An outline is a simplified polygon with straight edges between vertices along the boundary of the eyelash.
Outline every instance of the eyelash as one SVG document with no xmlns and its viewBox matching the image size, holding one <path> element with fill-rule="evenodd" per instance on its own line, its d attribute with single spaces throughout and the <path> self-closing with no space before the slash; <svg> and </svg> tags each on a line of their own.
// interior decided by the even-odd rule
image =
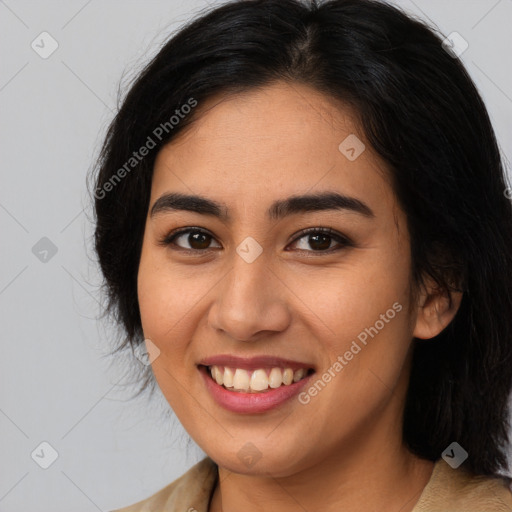
<svg viewBox="0 0 512 512">
<path fill-rule="evenodd" d="M 308 234 L 320 234 L 327 235 L 341 245 L 336 248 L 332 248 L 327 250 L 312 251 L 314 250 L 299 250 L 299 252 L 308 253 L 312 253 L 316 255 L 321 255 L 330 254 L 338 251 L 344 248 L 351 247 L 355 245 L 349 238 L 337 232 L 331 228 L 307 228 L 300 231 L 291 243 L 295 243 Z M 212 250 L 211 248 L 201 249 L 189 249 L 178 246 L 173 241 L 180 236 L 189 233 L 200 233 L 205 235 L 214 239 L 212 235 L 204 229 L 196 227 L 190 227 L 185 229 L 179 229 L 171 232 L 159 241 L 159 245 L 167 247 L 173 245 L 178 248 L 171 248 L 175 250 L 188 253 L 195 253 L 199 255 Z"/>
</svg>

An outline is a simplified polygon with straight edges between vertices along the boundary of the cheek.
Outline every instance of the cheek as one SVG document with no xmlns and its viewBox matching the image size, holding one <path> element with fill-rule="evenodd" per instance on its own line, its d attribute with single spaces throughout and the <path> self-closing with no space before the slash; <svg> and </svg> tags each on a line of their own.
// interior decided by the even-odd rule
<svg viewBox="0 0 512 512">
<path fill-rule="evenodd" d="M 304 397 L 304 401 L 310 399 L 317 415 L 326 414 L 332 419 L 325 428 L 334 436 L 340 435 L 338 419 L 342 418 L 348 428 L 379 410 L 387 403 L 402 377 L 411 339 L 409 320 L 407 315 L 408 297 L 389 275 L 380 282 L 381 288 L 374 287 L 376 275 L 366 273 L 366 280 L 356 275 L 346 278 L 343 286 L 335 286 L 331 281 L 310 283 L 301 292 L 315 296 L 314 307 L 316 332 L 314 336 L 321 344 L 325 357 L 323 366 L 317 377 L 327 385 L 311 383 L 311 387 L 305 390 L 310 397 Z M 351 411 L 351 420 L 346 419 L 346 411 Z M 323 284 L 320 294 L 318 287 Z"/>
<path fill-rule="evenodd" d="M 188 394 L 184 392 L 183 383 L 189 381 L 197 370 L 187 350 L 195 328 L 194 315 L 199 306 L 200 294 L 194 292 L 189 280 L 181 278 L 175 273 L 171 274 L 166 265 L 161 263 L 149 251 L 142 254 L 138 274 L 138 297 L 141 320 L 145 338 L 149 338 L 158 347 L 159 355 L 152 363 L 152 370 L 156 380 L 165 397 L 175 412 L 181 417 L 186 417 L 189 406 Z"/>
<path fill-rule="evenodd" d="M 407 261 L 402 259 L 402 265 L 393 265 L 392 261 L 385 258 L 368 267 L 363 273 L 346 274 L 343 286 L 331 291 L 325 298 L 324 307 L 326 311 L 330 308 L 331 316 L 324 319 L 335 333 L 334 341 L 328 346 L 331 364 L 342 356 L 343 369 L 338 373 L 341 377 L 335 386 L 355 410 L 364 403 L 377 405 L 396 385 L 402 374 L 412 336 L 408 311 L 410 298 Z"/>
<path fill-rule="evenodd" d="M 388 259 L 375 251 L 375 258 L 367 258 L 359 265 L 349 265 L 345 268 L 334 268 L 327 271 L 296 274 L 290 274 L 286 277 L 288 289 L 293 291 L 298 300 L 296 305 L 304 311 L 304 318 L 310 318 L 310 325 L 315 327 L 318 338 L 325 340 L 329 352 L 338 354 L 341 350 L 361 333 L 364 340 L 364 330 L 377 324 L 377 328 L 381 333 L 393 331 L 393 337 L 408 329 L 406 313 L 409 302 L 408 290 L 409 286 L 407 261 L 402 260 L 400 265 L 394 265 L 393 258 Z"/>
<path fill-rule="evenodd" d="M 168 363 L 174 367 L 191 361 L 184 361 L 188 344 L 194 335 L 202 318 L 206 315 L 205 308 L 209 297 L 208 292 L 218 279 L 214 273 L 197 267 L 187 273 L 171 264 L 163 252 L 143 247 L 138 275 L 138 299 L 142 325 L 145 337 L 151 339 L 168 359 Z"/>
<path fill-rule="evenodd" d="M 179 340 L 178 331 L 183 328 L 185 323 L 181 322 L 190 308 L 189 302 L 193 299 L 187 296 L 187 289 L 176 275 L 172 275 L 163 263 L 157 259 L 152 251 L 143 247 L 138 274 L 138 299 L 142 325 L 145 337 L 150 339 L 159 347 L 162 352 L 173 351 L 179 348 L 179 342 L 170 344 L 169 339 Z"/>
</svg>

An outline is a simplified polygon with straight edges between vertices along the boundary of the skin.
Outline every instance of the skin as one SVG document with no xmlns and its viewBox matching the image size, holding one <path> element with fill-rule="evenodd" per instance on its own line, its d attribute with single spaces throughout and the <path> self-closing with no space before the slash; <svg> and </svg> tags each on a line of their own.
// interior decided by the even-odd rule
<svg viewBox="0 0 512 512">
<path fill-rule="evenodd" d="M 139 302 L 144 334 L 161 351 L 152 364 L 154 375 L 166 399 L 191 437 L 219 466 L 220 483 L 215 487 L 210 512 L 308 510 L 411 511 L 430 477 L 434 465 L 411 454 L 403 444 L 401 435 L 402 415 L 409 374 L 412 338 L 432 338 L 448 325 L 459 307 L 461 295 L 452 295 L 453 307 L 428 284 L 413 296 L 409 239 L 406 220 L 387 179 L 387 168 L 370 147 L 351 109 L 305 85 L 280 82 L 237 95 L 212 99 L 197 107 L 198 120 L 159 152 L 155 165 L 149 209 L 162 194 L 173 192 L 200 195 L 224 203 L 233 219 L 229 222 L 192 211 L 168 211 L 147 217 L 138 277 Z M 321 376 L 364 330 L 377 322 L 397 301 L 403 308 L 306 406 L 293 399 L 276 409 L 260 414 L 239 414 L 222 409 L 209 394 L 196 366 L 202 358 L 222 353 L 244 356 L 273 355 L 310 363 Z M 300 213 L 273 222 L 265 214 L 272 202 L 295 194 L 334 191 L 360 199 L 375 212 L 372 219 L 351 211 L 335 210 Z M 300 229 L 329 227 L 353 240 L 354 247 L 341 247 L 334 238 L 327 238 L 327 247 L 340 250 L 322 254 L 308 235 L 296 236 Z M 174 241 L 175 247 L 158 244 L 173 229 L 200 226 L 211 235 L 204 245 L 190 245 L 188 233 Z M 236 247 L 249 235 L 262 246 L 263 253 L 250 265 L 237 254 Z M 367 147 L 357 159 L 351 162 L 337 148 L 349 134 L 355 134 Z M 250 468 L 237 455 L 248 442 L 256 446 L 262 457 Z"/>
</svg>

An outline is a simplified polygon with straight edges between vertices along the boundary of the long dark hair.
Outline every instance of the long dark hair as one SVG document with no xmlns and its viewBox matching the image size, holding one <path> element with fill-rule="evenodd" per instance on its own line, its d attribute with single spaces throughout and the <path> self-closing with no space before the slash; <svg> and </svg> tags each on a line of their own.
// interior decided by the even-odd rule
<svg viewBox="0 0 512 512">
<path fill-rule="evenodd" d="M 433 340 L 414 340 L 412 369 L 403 422 L 403 439 L 415 454 L 435 462 L 446 447 L 456 440 L 470 455 L 464 465 L 477 474 L 496 474 L 507 468 L 508 399 L 512 383 L 512 209 L 499 150 L 486 108 L 461 62 L 442 47 L 442 38 L 431 28 L 387 4 L 369 0 L 335 0 L 322 2 L 293 0 L 239 0 L 224 4 L 198 17 L 172 37 L 133 82 L 108 130 L 94 176 L 95 248 L 102 269 L 107 302 L 104 310 L 123 326 L 124 336 L 117 349 L 134 348 L 143 341 L 137 294 L 137 275 L 156 152 L 197 118 L 203 101 L 214 96 L 247 90 L 279 80 L 306 84 L 354 107 L 369 142 L 389 166 L 395 194 L 408 219 L 415 287 L 430 275 L 442 290 L 464 290 L 461 306 L 452 323 Z M 139 153 L 143 146 L 150 149 L 142 159 Z"/>
</svg>

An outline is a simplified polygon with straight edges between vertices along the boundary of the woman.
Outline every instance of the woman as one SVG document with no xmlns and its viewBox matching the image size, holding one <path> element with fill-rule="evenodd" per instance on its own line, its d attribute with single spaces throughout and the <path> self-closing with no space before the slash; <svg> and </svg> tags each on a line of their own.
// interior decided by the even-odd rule
<svg viewBox="0 0 512 512">
<path fill-rule="evenodd" d="M 121 511 L 350 510 L 365 511 L 512 511 L 512 497 L 506 481 L 507 405 L 512 379 L 512 210 L 495 136 L 482 100 L 459 60 L 428 27 L 386 4 L 368 0 L 335 0 L 316 3 L 297 0 L 238 0 L 215 9 L 190 23 L 168 42 L 134 82 L 107 134 L 95 184 L 96 248 L 108 291 L 108 308 L 127 333 L 120 348 L 146 349 L 153 378 L 188 433 L 208 456 L 165 489 Z"/>
</svg>

